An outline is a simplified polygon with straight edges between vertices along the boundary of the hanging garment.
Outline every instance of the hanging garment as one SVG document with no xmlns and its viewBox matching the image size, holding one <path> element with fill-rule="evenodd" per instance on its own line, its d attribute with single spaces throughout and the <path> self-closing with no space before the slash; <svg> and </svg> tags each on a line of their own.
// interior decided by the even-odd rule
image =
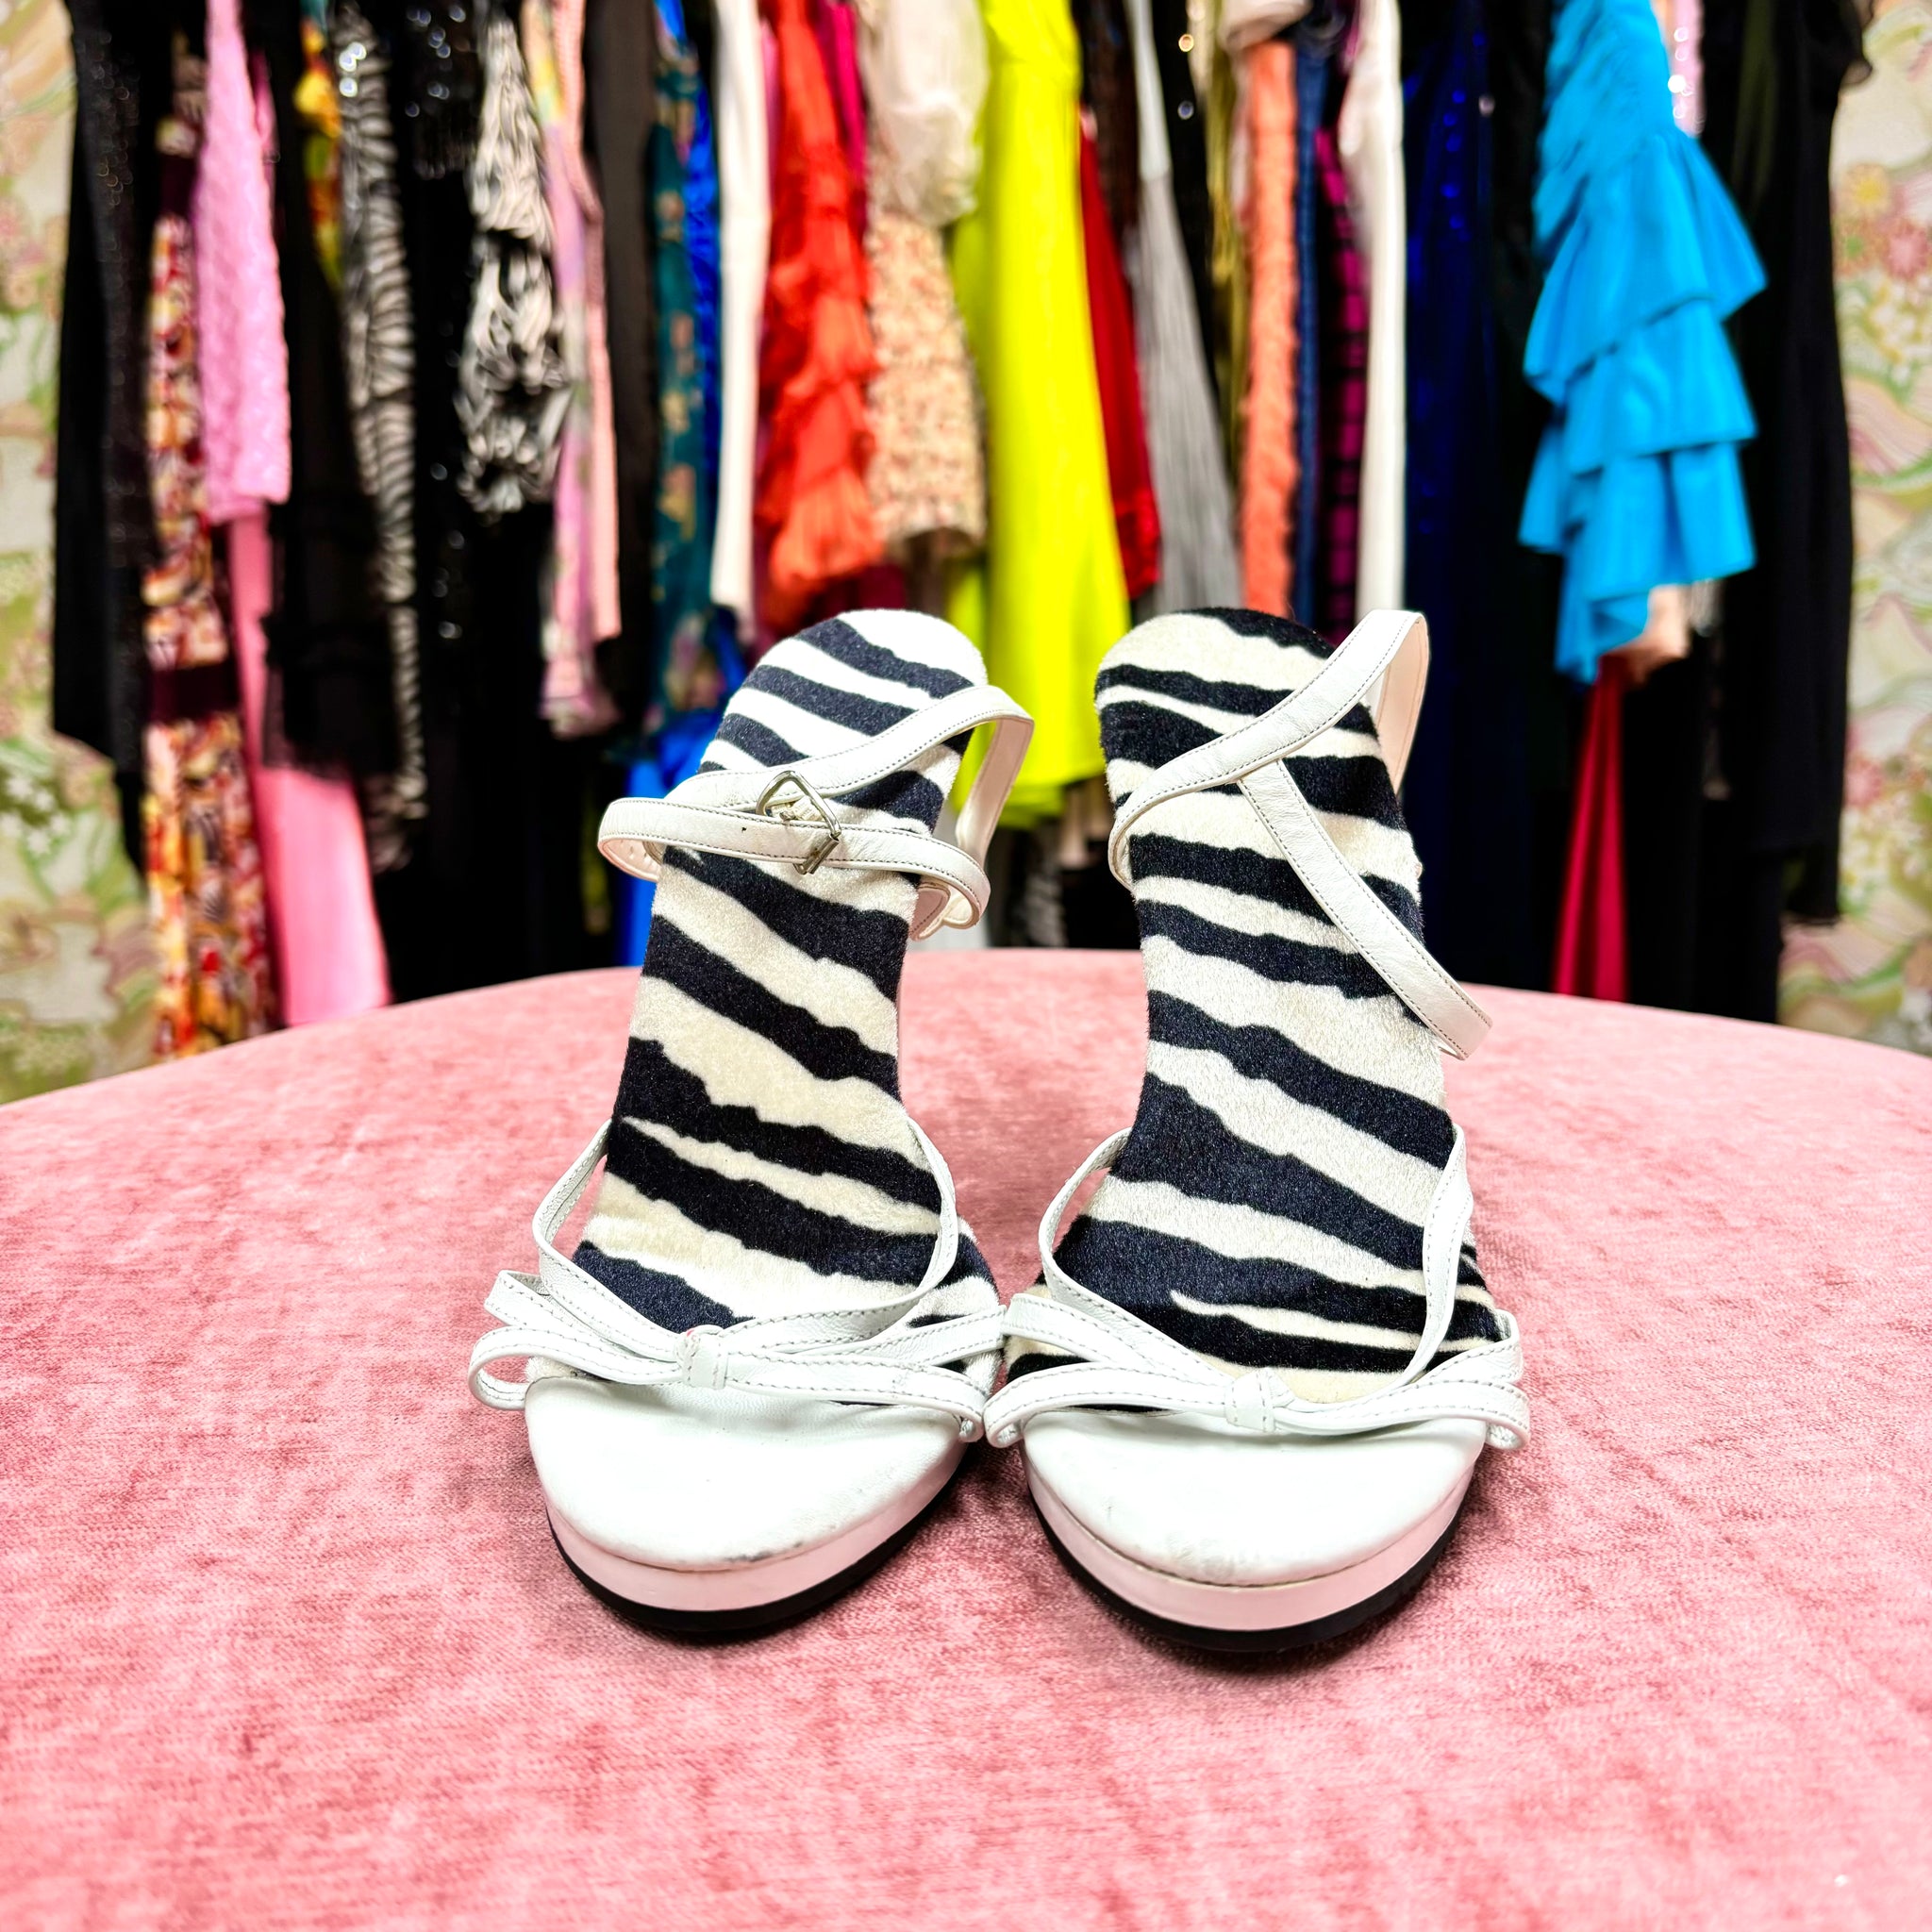
<svg viewBox="0 0 1932 1932">
<path fill-rule="evenodd" d="M 658 121 L 649 144 L 660 391 L 658 480 L 653 552 L 653 601 L 658 687 L 644 723 L 655 730 L 666 714 L 715 710 L 724 699 L 722 673 L 709 646 L 710 582 L 708 479 L 706 457 L 706 411 L 695 288 L 685 230 L 684 185 L 694 136 L 700 84 L 694 53 L 675 33 L 665 8 L 660 7 L 657 70 Z"/>
<path fill-rule="evenodd" d="M 143 741 L 145 786 L 142 807 L 150 910 L 160 963 L 154 1044 L 157 1058 L 178 1058 L 261 1033 L 273 1023 L 273 980 L 263 892 L 225 625 L 217 602 L 201 450 L 193 238 L 188 216 L 199 132 L 200 64 L 177 53 L 174 109 L 158 122 L 159 212 L 153 232 L 146 313 L 148 337 L 145 430 L 157 558 L 142 581 L 150 716 Z"/>
<path fill-rule="evenodd" d="M 0 164 L 0 197 L 10 216 L 0 235 L 0 319 L 10 351 L 0 362 L 0 575 L 12 589 L 0 606 L 0 1103 L 146 1064 L 153 1040 L 154 955 L 142 883 L 124 848 L 112 771 L 97 755 L 49 733 L 50 593 L 53 587 L 56 348 L 61 334 L 62 258 L 76 106 L 68 14 L 58 0 L 23 0 L 0 24 L 0 57 L 7 83 L 5 159 Z M 77 226 L 88 220 L 84 201 L 72 207 Z"/>
<path fill-rule="evenodd" d="M 1243 431 L 1247 376 L 1248 266 L 1247 208 L 1243 194 L 1237 192 L 1237 160 L 1244 189 L 1249 131 L 1244 85 L 1238 83 L 1233 60 L 1216 35 L 1209 53 L 1209 82 L 1203 95 L 1208 125 L 1206 164 L 1211 219 L 1211 298 L 1207 313 L 1208 339 L 1231 475 L 1243 475 L 1244 452 Z"/>
<path fill-rule="evenodd" d="M 1214 211 L 1208 184 L 1206 88 L 1196 88 L 1191 58 L 1198 40 L 1190 23 L 1189 0 L 1150 0 L 1153 44 L 1158 68 L 1159 94 L 1157 102 L 1141 101 L 1142 142 L 1156 119 L 1164 117 L 1164 152 L 1171 170 L 1171 189 L 1210 383 L 1214 380 L 1212 346 L 1216 339 L 1213 275 Z M 1213 45 L 1210 30 L 1198 37 L 1202 48 Z M 1143 146 L 1143 195 L 1148 177 Z"/>
<path fill-rule="evenodd" d="M 862 32 L 858 51 L 873 142 L 869 175 L 870 206 L 895 208 L 934 228 L 947 227 L 974 205 L 981 164 L 976 129 L 989 81 L 986 39 L 975 0 L 861 0 Z"/>
<path fill-rule="evenodd" d="M 721 216 L 716 136 L 709 84 L 706 78 L 698 35 L 691 24 L 702 18 L 708 0 L 687 7 L 679 0 L 660 0 L 660 16 L 691 49 L 697 84 L 691 142 L 682 177 L 685 243 L 693 287 L 693 308 L 704 404 L 707 598 L 721 446 L 722 375 L 720 331 L 722 289 Z"/>
<path fill-rule="evenodd" d="M 1141 220 L 1126 253 L 1150 465 L 1161 532 L 1158 580 L 1151 593 L 1151 612 L 1239 605 L 1241 585 L 1234 541 L 1233 508 L 1205 343 L 1190 286 L 1190 273 L 1176 210 L 1149 0 L 1128 0 L 1141 124 Z"/>
<path fill-rule="evenodd" d="M 1845 92 L 1835 131 L 1832 175 L 1838 314 L 1853 456 L 1857 561 L 1850 647 L 1850 709 L 1840 860 L 1841 918 L 1831 926 L 1792 925 L 1784 948 L 1778 1017 L 1788 1022 L 1932 1054 L 1932 588 L 1924 567 L 1929 517 L 1921 483 L 1932 447 L 1932 343 L 1921 325 L 1932 260 L 1932 78 L 1923 51 L 1932 34 L 1932 6 L 1910 0 L 1884 11 L 1864 36 L 1873 77 Z"/>
<path fill-rule="evenodd" d="M 596 671 L 596 645 L 621 629 L 617 573 L 615 447 L 610 413 L 608 352 L 604 325 L 601 211 L 584 168 L 580 143 L 582 10 L 576 0 L 523 0 L 522 43 L 544 153 L 544 189 L 552 233 L 552 269 L 560 325 L 560 350 L 570 385 L 569 403 L 558 433 L 552 541 L 543 626 L 543 715 L 559 737 L 593 736 L 616 722 L 616 712 Z M 567 94 L 558 44 L 565 34 L 576 89 Z"/>
<path fill-rule="evenodd" d="M 1302 20 L 1309 10 L 1309 0 L 1221 0 L 1219 10 L 1219 32 L 1222 44 L 1231 51 L 1246 50 L 1271 41 Z"/>
<path fill-rule="evenodd" d="M 250 12 L 251 29 L 264 52 L 275 118 L 275 217 L 290 385 L 291 487 L 287 502 L 271 512 L 270 528 L 278 551 L 277 603 L 263 625 L 268 639 L 273 712 L 264 730 L 268 758 L 365 778 L 393 773 L 398 757 L 391 649 L 375 586 L 377 538 L 372 510 L 363 491 L 347 396 L 340 312 L 313 221 L 308 146 L 311 127 L 297 104 L 298 92 L 312 100 L 299 22 L 279 6 L 258 5 Z M 335 186 L 336 137 L 324 142 L 329 176 L 330 245 L 340 273 Z M 326 92 L 330 127 L 339 132 L 334 88 Z"/>
<path fill-rule="evenodd" d="M 154 1050 L 156 1059 L 177 1058 L 262 1034 L 270 1025 L 272 988 L 264 898 L 238 717 L 232 709 L 149 725 L 146 734 L 144 819 L 150 918 L 160 959 Z"/>
<path fill-rule="evenodd" d="M 1016 824 L 1054 815 L 1063 788 L 1103 771 L 1091 684 L 1101 658 L 1127 627 L 1128 608 L 1115 528 L 1081 241 L 1077 43 L 1066 0 L 991 0 L 985 10 L 991 74 L 982 134 L 987 160 L 977 206 L 953 232 L 953 277 L 987 410 L 989 515 L 986 558 L 960 570 L 948 613 L 985 654 L 989 676 L 1034 714 L 1036 730 L 1011 808 Z"/>
<path fill-rule="evenodd" d="M 1324 477 L 1321 449 L 1324 354 L 1321 315 L 1324 294 L 1324 262 L 1320 244 L 1324 188 L 1317 158 L 1317 141 L 1324 128 L 1332 66 L 1329 8 L 1306 18 L 1294 34 L 1296 110 L 1294 191 L 1292 213 L 1297 277 L 1295 348 L 1295 419 L 1298 479 L 1290 524 L 1291 557 L 1288 589 L 1291 607 L 1317 628 L 1322 597 L 1317 576 Z"/>
<path fill-rule="evenodd" d="M 1615 1001 L 1626 998 L 1627 979 L 1622 811 L 1624 778 L 1622 724 L 1627 677 L 1622 658 L 1612 655 L 1604 658 L 1591 694 L 1578 774 L 1564 894 L 1558 926 L 1551 990 L 1558 993 Z"/>
<path fill-rule="evenodd" d="M 1402 795 L 1420 860 L 1424 926 L 1431 949 L 1458 978 L 1546 987 L 1573 802 L 1565 765 L 1552 778 L 1548 904 L 1532 890 L 1537 846 L 1530 778 L 1530 695 L 1561 689 L 1553 668 L 1555 595 L 1523 595 L 1524 574 L 1551 575 L 1556 562 L 1518 546 L 1514 527 L 1540 424 L 1518 420 L 1544 408 L 1521 380 L 1520 337 L 1513 355 L 1502 338 L 1491 276 L 1520 199 L 1523 264 L 1535 272 L 1529 239 L 1530 172 L 1541 105 L 1542 47 L 1519 59 L 1520 15 L 1503 15 L 1484 0 L 1459 0 L 1432 38 L 1415 37 L 1405 107 L 1408 209 L 1406 605 L 1425 613 L 1430 626 L 1431 668 Z M 1505 175 L 1498 158 L 1520 137 L 1520 164 Z M 1496 57 L 1521 84 L 1506 89 L 1491 78 Z M 1525 334 L 1536 292 L 1519 305 Z M 1567 730 L 1552 728 L 1549 741 L 1567 749 Z M 1506 417 L 1504 390 L 1517 407 Z"/>
<path fill-rule="evenodd" d="M 780 120 L 773 131 L 775 177 L 761 364 L 761 411 L 766 427 L 757 491 L 756 518 L 769 546 L 765 617 L 779 633 L 792 627 L 823 587 L 864 569 L 880 556 L 879 539 L 863 481 L 872 445 L 863 395 L 876 366 L 864 309 L 867 275 L 851 216 L 851 185 L 834 104 L 805 0 L 773 0 L 780 85 Z"/>
<path fill-rule="evenodd" d="M 73 156 L 71 223 L 60 345 L 53 717 L 54 729 L 108 755 L 126 789 L 139 782 L 145 700 L 141 577 L 155 555 L 145 455 L 145 306 L 150 240 L 157 211 L 153 134 L 169 97 L 169 16 L 142 0 L 72 0 L 77 112 Z"/>
<path fill-rule="evenodd" d="M 259 852 L 279 1018 L 290 1026 L 347 1017 L 389 1003 L 387 963 L 372 890 L 370 864 L 355 790 L 344 780 L 263 763 L 263 726 L 268 692 L 266 641 L 261 621 L 272 605 L 273 565 L 265 516 L 258 510 L 234 521 L 224 530 L 247 780 Z"/>
<path fill-rule="evenodd" d="M 651 536 L 656 515 L 658 411 L 657 339 L 650 249 L 651 213 L 647 204 L 647 145 L 656 116 L 656 20 L 647 0 L 586 0 L 582 63 L 586 78 L 586 140 L 603 208 L 608 334 L 618 480 L 617 514 L 622 633 L 599 653 L 599 670 L 621 716 L 635 724 L 648 701 L 653 680 Z"/>
<path fill-rule="evenodd" d="M 307 228 L 330 291 L 341 289 L 339 178 L 340 90 L 330 37 L 330 0 L 300 0 L 291 103 L 305 131 L 294 156 L 304 180 L 308 205 Z M 256 33 L 274 31 L 263 10 L 264 0 L 254 0 Z M 276 27 L 288 25 L 288 9 L 282 9 Z"/>
<path fill-rule="evenodd" d="M 1369 303 L 1367 393 L 1361 475 L 1361 512 L 1357 584 L 1357 613 L 1401 605 L 1404 587 L 1406 414 L 1405 337 L 1407 253 L 1400 30 L 1396 0 L 1361 0 L 1355 49 L 1336 131 L 1341 160 L 1348 179 L 1350 210 L 1364 258 Z"/>
<path fill-rule="evenodd" d="M 198 268 L 203 438 L 210 521 L 220 526 L 266 504 L 285 502 L 290 490 L 290 398 L 281 292 L 262 126 L 241 20 L 240 0 L 207 0 L 207 120 L 192 209 Z"/>
<path fill-rule="evenodd" d="M 1674 119 L 1685 133 L 1694 138 L 1702 133 L 1704 123 L 1702 62 L 1703 0 L 1650 0 L 1670 57 Z"/>
<path fill-rule="evenodd" d="M 1138 225 L 1140 193 L 1139 121 L 1131 35 L 1124 0 L 1070 0 L 1080 48 L 1082 77 L 1081 98 L 1094 145 L 1098 180 L 1115 254 L 1123 253 Z"/>
<path fill-rule="evenodd" d="M 1362 478 L 1366 421 L 1369 412 L 1370 310 L 1362 260 L 1357 247 L 1346 180 L 1334 128 L 1323 127 L 1314 145 L 1321 197 L 1317 227 L 1322 299 L 1321 384 L 1317 402 L 1322 485 L 1317 509 L 1315 560 L 1305 599 L 1314 627 L 1339 644 L 1357 622 Z"/>
<path fill-rule="evenodd" d="M 874 445 L 865 481 L 887 558 L 906 572 L 909 602 L 936 612 L 943 599 L 941 565 L 981 547 L 986 531 L 986 481 L 974 377 L 939 231 L 973 207 L 977 186 L 976 124 L 988 79 L 985 39 L 974 0 L 948 0 L 936 9 L 922 0 L 867 0 L 859 50 L 874 145 L 867 175 L 870 200 L 865 240 L 869 282 L 868 313 L 878 368 L 866 395 Z"/>
<path fill-rule="evenodd" d="M 851 210 L 855 232 L 862 234 L 867 203 L 866 172 L 866 125 L 858 62 L 857 20 L 847 0 L 813 0 L 812 20 L 819 42 L 823 66 L 833 103 L 851 191 Z"/>
<path fill-rule="evenodd" d="M 397 749 L 393 770 L 365 781 L 364 795 L 371 864 L 381 873 L 407 862 L 409 841 L 426 810 L 414 529 L 416 355 L 390 91 L 390 59 L 375 28 L 356 0 L 338 0 L 331 16 L 332 43 L 339 75 L 338 213 L 343 375 L 360 481 L 375 513 L 376 535 L 376 581 L 388 629 Z"/>
<path fill-rule="evenodd" d="M 737 618 L 741 635 L 749 635 L 754 613 L 752 539 L 758 428 L 758 356 L 770 234 L 770 173 L 762 35 L 756 0 L 716 0 L 717 42 L 715 108 L 720 202 L 720 436 L 711 586 L 712 602 Z"/>
<path fill-rule="evenodd" d="M 445 755 L 461 737 L 460 690 L 479 658 L 508 638 L 519 625 L 523 592 L 497 604 L 480 592 L 477 578 L 490 573 L 497 545 L 479 541 L 481 523 L 459 486 L 474 454 L 458 408 L 468 327 L 477 309 L 479 251 L 472 192 L 479 157 L 484 70 L 475 39 L 482 23 L 468 8 L 453 22 L 446 11 L 383 0 L 398 56 L 390 76 L 394 125 L 408 132 L 397 175 L 415 356 L 413 458 L 416 601 L 425 741 L 432 819 L 451 798 L 435 772 L 441 732 Z M 412 963 L 423 948 L 405 937 L 396 908 L 416 898 L 437 868 L 434 863 L 412 883 L 391 890 L 391 873 L 377 878 L 393 984 L 398 999 L 445 986 L 418 978 Z M 426 34 L 460 50 L 449 81 L 425 51 Z M 533 540 L 523 531 L 502 553 L 506 569 L 527 554 Z M 441 938 L 424 932 L 422 940 L 433 955 Z M 457 90 L 450 102 L 429 91 L 446 86 Z"/>
<path fill-rule="evenodd" d="M 1109 227 L 1093 140 L 1083 132 L 1081 142 L 1081 190 L 1088 291 L 1116 527 L 1124 581 L 1130 599 L 1146 594 L 1158 580 L 1161 541 L 1159 517 L 1149 464 L 1134 341 L 1134 323 L 1126 288 Z"/>
<path fill-rule="evenodd" d="M 1252 175 L 1247 217 L 1250 325 L 1241 508 L 1243 601 L 1248 608 L 1281 617 L 1289 614 L 1292 511 L 1301 477 L 1296 438 L 1296 382 L 1298 273 L 1292 225 L 1296 186 L 1295 52 L 1289 42 L 1269 40 L 1244 55 L 1252 134 Z"/>
<path fill-rule="evenodd" d="M 1705 10 L 1706 152 L 1731 190 L 1765 267 L 1766 291 L 1737 317 L 1732 338 L 1759 435 L 1741 461 L 1758 562 L 1724 586 L 1716 700 L 1724 801 L 1713 801 L 1711 835 L 1745 871 L 1722 889 L 1746 911 L 1710 917 L 1708 1005 L 1717 1011 L 1767 1021 L 1774 1016 L 1783 915 L 1825 921 L 1837 917 L 1853 572 L 1850 458 L 1833 279 L 1829 163 L 1840 87 L 1860 59 L 1859 11 L 1846 0 L 1714 0 Z"/>
<path fill-rule="evenodd" d="M 475 226 L 472 304 L 457 373 L 456 407 L 466 447 L 457 488 L 486 524 L 534 503 L 549 502 L 554 487 L 559 439 L 572 396 L 549 262 L 552 240 L 541 162 L 541 142 L 515 23 L 499 8 L 488 16 L 483 53 L 484 91 L 476 147 L 469 171 L 469 192 Z"/>
<path fill-rule="evenodd" d="M 986 535 L 986 479 L 971 360 L 938 232 L 897 207 L 874 204 L 867 225 L 866 255 L 870 276 L 869 316 L 877 367 L 866 396 L 874 446 L 865 479 L 878 535 L 887 557 L 906 568 L 937 558 L 966 556 L 981 547 Z M 870 173 L 876 192 L 889 167 L 882 154 Z"/>
<path fill-rule="evenodd" d="M 1733 574 L 1751 562 L 1751 531 L 1738 469 L 1737 445 L 1754 433 L 1751 410 L 1721 323 L 1763 283 L 1748 237 L 1704 156 L 1672 122 L 1666 56 L 1645 0 L 1557 0 L 1536 208 L 1539 248 L 1550 266 L 1527 349 L 1525 374 L 1555 407 L 1522 515 L 1522 541 L 1566 558 L 1557 662 L 1568 675 L 1588 683 L 1601 656 L 1642 632 L 1652 588 Z"/>
<path fill-rule="evenodd" d="M 412 172 L 426 181 L 464 175 L 473 165 L 479 141 L 489 82 L 485 49 L 476 35 L 480 18 L 474 0 L 411 0 L 400 9 L 399 58 L 408 70 L 400 92 L 413 111 L 408 111 Z"/>
<path fill-rule="evenodd" d="M 486 525 L 457 489 L 468 446 L 456 408 L 457 377 L 473 303 L 472 275 L 477 261 L 469 168 L 448 165 L 464 150 L 481 166 L 482 146 L 473 112 L 468 132 L 448 121 L 418 150 L 408 131 L 422 126 L 429 105 L 415 94 L 431 80 L 415 57 L 398 58 L 390 78 L 403 153 L 398 174 L 415 345 L 415 533 L 427 812 L 405 864 L 375 879 L 393 996 L 407 1000 L 596 961 L 584 929 L 582 843 L 586 781 L 598 755 L 587 741 L 559 740 L 542 717 L 544 567 L 551 552 L 549 506 L 532 504 Z M 385 0 L 393 45 L 407 54 L 415 42 L 417 8 Z M 453 35 L 477 25 L 468 7 L 446 28 Z"/>
</svg>

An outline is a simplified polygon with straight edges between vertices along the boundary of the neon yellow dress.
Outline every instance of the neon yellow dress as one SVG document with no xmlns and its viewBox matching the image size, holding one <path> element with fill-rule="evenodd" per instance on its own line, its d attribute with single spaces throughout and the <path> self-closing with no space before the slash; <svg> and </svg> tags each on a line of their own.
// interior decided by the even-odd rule
<svg viewBox="0 0 1932 1932">
<path fill-rule="evenodd" d="M 1128 627 L 1129 613 L 1115 528 L 1091 331 L 1079 202 L 1078 144 L 1079 51 L 1067 0 L 981 0 L 989 44 L 990 83 L 982 124 L 984 161 L 977 206 L 953 230 L 952 267 L 958 298 L 986 401 L 989 509 L 986 557 L 961 568 L 953 584 L 948 615 L 982 648 L 991 678 L 1034 713 L 1037 732 L 1006 818 L 1023 825 L 1058 812 L 1062 789 L 1104 770 L 1091 687 L 1099 660 Z"/>
</svg>

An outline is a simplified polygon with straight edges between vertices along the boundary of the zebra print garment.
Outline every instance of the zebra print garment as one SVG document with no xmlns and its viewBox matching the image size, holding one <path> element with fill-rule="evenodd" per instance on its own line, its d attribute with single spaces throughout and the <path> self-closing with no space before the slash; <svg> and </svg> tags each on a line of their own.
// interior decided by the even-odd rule
<svg viewBox="0 0 1932 1932">
<path fill-rule="evenodd" d="M 1318 905 L 1232 783 L 1152 808 L 1130 835 L 1129 850 L 1149 1001 L 1150 1041 L 1141 1097 L 1129 1141 L 1057 1252 L 1072 1277 L 1230 1370 L 1276 1367 L 1307 1400 L 1339 1400 L 1367 1392 L 1403 1371 L 1424 1323 L 1423 1221 L 1454 1141 L 1435 1041 Z M 1314 675 L 1330 647 L 1303 627 L 1250 611 L 1223 610 L 1161 616 L 1135 629 L 1105 658 L 1096 683 L 1109 789 L 1118 805 L 1160 765 L 1268 710 Z M 1417 861 L 1367 709 L 1360 707 L 1287 762 L 1334 843 L 1382 901 L 1420 938 Z M 1499 1335 L 1472 1246 L 1464 1244 L 1446 1352 Z M 1014 1369 L 1047 1365 L 1037 1350 Z"/>
<path fill-rule="evenodd" d="M 398 736 L 396 769 L 364 786 L 365 821 L 372 865 L 376 872 L 391 871 L 408 858 L 408 824 L 426 815 L 426 779 L 421 698 L 414 522 L 415 444 L 413 312 L 406 255 L 389 92 L 390 59 L 372 24 L 354 0 L 341 0 L 331 18 L 332 43 L 339 75 L 342 349 L 353 440 L 362 484 L 374 506 L 377 532 L 376 588 L 386 612 Z"/>
<path fill-rule="evenodd" d="M 553 237 L 544 191 L 536 111 L 514 21 L 500 0 L 486 19 L 483 59 L 484 91 L 476 146 L 466 181 L 475 229 L 473 246 L 473 298 L 458 366 L 455 408 L 466 444 L 457 489 L 481 520 L 489 524 L 553 495 L 562 429 L 573 393 L 551 267 Z"/>
<path fill-rule="evenodd" d="M 658 886 L 600 1189 L 576 1260 L 647 1318 L 674 1330 L 752 1316 L 866 1306 L 915 1286 L 929 1261 L 939 1224 L 940 1193 L 899 1099 L 897 994 L 917 888 L 906 875 L 769 864 L 672 848 Z M 821 624 L 772 648 L 732 699 L 702 770 L 776 768 L 860 742 L 939 697 L 985 681 L 977 651 L 948 625 L 913 613 L 888 610 Z M 958 769 L 964 740 L 939 746 L 912 768 L 838 801 L 859 823 L 900 823 L 931 831 Z M 988 1268 L 964 1231 L 949 1283 L 991 1283 Z"/>
</svg>

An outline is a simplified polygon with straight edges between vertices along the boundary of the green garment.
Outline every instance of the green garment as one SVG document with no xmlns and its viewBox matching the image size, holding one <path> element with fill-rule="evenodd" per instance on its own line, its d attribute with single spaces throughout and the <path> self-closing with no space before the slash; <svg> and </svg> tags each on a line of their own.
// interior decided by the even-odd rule
<svg viewBox="0 0 1932 1932">
<path fill-rule="evenodd" d="M 1079 51 L 1067 0 L 983 0 L 991 77 L 982 122 L 983 171 L 976 208 L 958 222 L 952 238 L 952 277 L 986 403 L 989 503 L 986 556 L 958 569 L 947 615 L 982 648 L 991 679 L 1033 712 L 1037 728 L 1007 820 L 1023 825 L 1058 813 L 1062 789 L 1104 771 L 1092 687 L 1099 660 L 1128 628 L 1129 611 L 1116 534 L 1089 307 L 1079 195 Z"/>
</svg>

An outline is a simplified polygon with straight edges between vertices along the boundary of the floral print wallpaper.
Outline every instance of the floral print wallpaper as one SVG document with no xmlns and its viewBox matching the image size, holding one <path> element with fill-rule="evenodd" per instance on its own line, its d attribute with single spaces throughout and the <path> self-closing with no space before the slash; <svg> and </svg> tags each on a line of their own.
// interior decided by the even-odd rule
<svg viewBox="0 0 1932 1932">
<path fill-rule="evenodd" d="M 92 751 L 52 736 L 47 724 L 53 554 L 54 434 L 74 115 L 74 89 L 67 12 L 60 0 L 0 0 L 0 1102 L 144 1064 L 151 1056 L 156 979 L 145 890 L 123 845 L 118 796 L 108 764 Z"/>
<path fill-rule="evenodd" d="M 1872 76 L 1844 92 L 1837 121 L 1832 162 L 1838 311 L 1852 445 L 1857 554 L 1840 921 L 1830 927 L 1791 929 L 1782 964 L 1781 1018 L 1802 1025 L 1932 1053 L 1932 0 L 1882 0 L 1864 41 Z"/>
</svg>

